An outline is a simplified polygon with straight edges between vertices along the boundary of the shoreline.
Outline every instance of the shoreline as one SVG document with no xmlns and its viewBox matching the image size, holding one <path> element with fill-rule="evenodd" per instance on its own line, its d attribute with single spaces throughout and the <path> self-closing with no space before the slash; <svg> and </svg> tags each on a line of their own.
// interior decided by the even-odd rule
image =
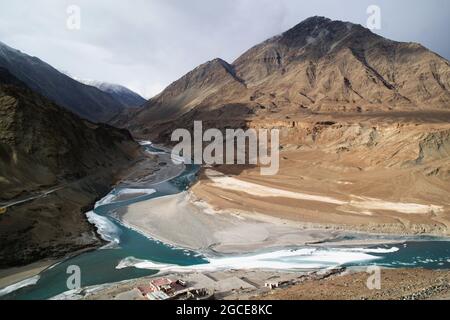
<svg viewBox="0 0 450 320">
<path fill-rule="evenodd" d="M 188 192 L 183 192 L 177 195 L 167 196 L 137 203 L 122 209 L 116 210 L 116 218 L 126 226 L 144 235 L 173 247 L 195 251 L 207 255 L 227 255 L 249 253 L 265 249 L 271 249 L 297 245 L 306 245 L 311 242 L 318 242 L 333 240 L 339 234 L 320 230 L 304 230 L 299 233 L 297 229 L 281 224 L 265 222 L 256 218 L 240 217 L 233 214 L 216 214 L 206 213 L 198 206 L 190 202 L 190 196 Z M 162 214 L 161 208 L 165 208 Z"/>
<path fill-rule="evenodd" d="M 31 278 L 39 276 L 46 271 L 57 265 L 80 255 L 81 254 L 102 248 L 106 243 L 98 232 L 97 228 L 92 223 L 96 236 L 102 241 L 102 245 L 75 251 L 58 259 L 43 259 L 27 265 L 2 269 L 0 269 L 0 290 L 16 285 Z M 151 161 L 145 161 L 151 157 L 142 157 L 140 160 L 133 163 L 132 167 L 124 169 L 118 176 L 120 177 L 117 182 L 111 185 L 111 190 L 119 185 L 124 184 L 131 187 L 136 187 L 149 181 L 145 181 L 135 182 L 141 177 L 148 177 L 153 180 L 152 184 L 159 184 L 174 178 L 184 171 L 184 165 L 178 166 L 168 167 L 168 170 L 159 170 L 153 171 L 155 164 Z M 86 207 L 94 209 L 96 203 L 102 199 L 99 199 Z M 149 176 L 142 175 L 149 171 L 148 170 L 152 171 Z"/>
<path fill-rule="evenodd" d="M 429 240 L 422 238 L 430 237 L 430 241 L 449 241 L 449 238 L 424 235 L 406 235 L 384 234 L 329 229 L 325 226 L 321 228 L 310 228 L 296 222 L 256 213 L 217 211 L 194 199 L 189 191 L 175 195 L 167 196 L 141 202 L 116 210 L 115 217 L 122 224 L 149 238 L 163 243 L 172 247 L 196 251 L 208 257 L 269 251 L 301 246 L 321 248 L 327 247 L 365 246 L 392 244 L 401 244 L 405 242 L 424 241 Z M 353 239 L 345 239 L 346 236 L 356 237 Z"/>
<path fill-rule="evenodd" d="M 412 300 L 416 299 L 421 300 L 433 299 L 450 300 L 450 287 L 448 283 L 450 279 L 450 270 L 400 269 L 381 268 L 382 290 L 369 290 L 366 285 L 369 274 L 362 268 L 337 269 L 321 272 L 315 271 L 291 272 L 260 270 L 237 270 L 215 271 L 204 273 L 195 272 L 185 273 L 172 272 L 164 273 L 153 276 L 85 288 L 83 292 L 67 293 L 53 298 L 62 299 L 89 300 L 146 300 L 143 296 L 136 295 L 136 287 L 145 286 L 151 280 L 163 277 L 171 279 L 181 279 L 197 288 L 206 288 L 214 292 L 214 300 L 278 300 L 282 299 L 299 300 L 323 299 L 366 300 Z M 270 289 L 265 286 L 266 283 L 281 283 L 280 288 Z"/>
<path fill-rule="evenodd" d="M 0 270 L 0 289 L 4 289 L 8 287 L 19 283 L 23 281 L 39 275 L 44 271 L 61 262 L 61 260 L 42 260 L 32 264 L 24 266 L 18 267 L 14 267 Z"/>
<path fill-rule="evenodd" d="M 266 252 L 304 246 L 315 248 L 327 247 L 366 246 L 389 244 L 399 244 L 415 239 L 407 239 L 418 235 L 406 236 L 402 234 L 377 234 L 360 231 L 348 230 L 342 228 L 334 229 L 328 225 L 322 225 L 318 228 L 301 222 L 256 212 L 248 212 L 234 209 L 226 210 L 217 210 L 205 201 L 199 201 L 192 190 L 174 195 L 170 195 L 139 202 L 123 208 L 117 209 L 113 216 L 116 222 L 136 231 L 150 239 L 158 241 L 174 248 L 191 250 L 210 257 L 218 257 Z M 149 181 L 154 185 L 172 179 L 177 176 L 184 170 L 185 166 L 175 165 L 165 167 L 166 173 L 162 174 L 160 170 L 155 171 L 141 184 L 136 184 L 129 176 L 115 186 L 135 187 Z M 341 239 L 349 234 L 364 237 L 391 237 L 396 236 L 400 239 Z M 33 269 L 38 275 L 54 265 L 54 263 L 43 269 Z M 170 155 L 158 155 L 159 160 L 164 157 L 165 161 Z M 137 175 L 139 169 L 134 168 L 133 175 Z M 174 176 L 167 177 L 168 172 Z M 61 261 L 74 257 L 70 256 Z"/>
</svg>

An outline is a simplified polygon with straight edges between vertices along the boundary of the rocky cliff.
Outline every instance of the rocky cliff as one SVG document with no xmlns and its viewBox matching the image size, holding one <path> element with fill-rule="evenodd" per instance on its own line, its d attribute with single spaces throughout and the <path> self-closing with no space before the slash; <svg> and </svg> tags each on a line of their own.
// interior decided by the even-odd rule
<svg viewBox="0 0 450 320">
<path fill-rule="evenodd" d="M 107 192 L 120 168 L 130 164 L 139 154 L 139 148 L 126 130 L 120 130 L 104 125 L 97 125 L 81 119 L 70 112 L 65 110 L 29 88 L 5 69 L 0 68 L 0 206 L 7 208 L 0 216 L 0 267 L 6 267 L 25 264 L 44 258 L 63 256 L 74 251 L 99 245 L 100 241 L 95 235 L 93 227 L 87 222 L 84 213 L 95 200 Z"/>
</svg>

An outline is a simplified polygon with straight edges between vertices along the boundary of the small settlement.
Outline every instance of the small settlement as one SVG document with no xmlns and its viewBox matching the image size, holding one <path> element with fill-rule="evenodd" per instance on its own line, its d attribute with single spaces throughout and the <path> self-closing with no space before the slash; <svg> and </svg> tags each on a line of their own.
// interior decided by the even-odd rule
<svg viewBox="0 0 450 320">
<path fill-rule="evenodd" d="M 208 291 L 207 289 L 195 289 L 187 286 L 186 282 L 180 279 L 175 281 L 168 278 L 157 278 L 159 279 L 154 279 L 148 282 L 148 284 L 142 285 L 138 287 L 133 291 L 137 299 L 140 294 L 141 298 L 152 300 L 204 300 L 213 298 L 213 293 Z"/>
</svg>

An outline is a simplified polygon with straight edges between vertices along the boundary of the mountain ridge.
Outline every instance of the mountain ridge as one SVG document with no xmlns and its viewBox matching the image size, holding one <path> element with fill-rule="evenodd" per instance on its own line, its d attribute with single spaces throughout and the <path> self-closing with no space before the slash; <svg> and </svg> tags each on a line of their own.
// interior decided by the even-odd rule
<svg viewBox="0 0 450 320">
<path fill-rule="evenodd" d="M 75 79 L 78 81 L 87 85 L 95 87 L 102 91 L 111 95 L 118 101 L 128 108 L 130 107 L 133 108 L 142 106 L 147 100 L 132 90 L 122 85 L 100 81 L 92 80 L 87 80 Z"/>
<path fill-rule="evenodd" d="M 251 110 L 250 114 L 261 114 L 261 108 L 271 111 L 264 113 L 266 117 L 273 113 L 302 110 L 318 113 L 329 112 L 355 112 L 360 113 L 441 109 L 450 109 L 450 66 L 448 61 L 419 44 L 393 41 L 382 37 L 359 25 L 348 22 L 335 21 L 322 17 L 312 17 L 301 22 L 285 32 L 252 47 L 230 64 L 218 58 L 199 66 L 167 87 L 163 92 L 148 101 L 146 105 L 128 118 L 131 122 L 129 126 L 134 132 L 140 132 L 147 124 L 163 122 L 178 118 L 194 110 L 198 113 L 205 113 L 231 105 L 245 105 Z M 246 110 L 242 116 L 248 116 Z"/>
<path fill-rule="evenodd" d="M 54 67 L 38 58 L 29 55 L 0 42 L 0 66 L 6 68 L 17 78 L 27 84 L 30 88 L 81 117 L 96 122 L 107 122 L 121 111 L 125 106 L 109 94 L 102 91 L 97 88 L 83 84 L 59 71 Z"/>
<path fill-rule="evenodd" d="M 96 237 L 93 226 L 89 224 L 84 214 L 95 201 L 106 194 L 119 171 L 139 157 L 139 146 L 132 138 L 128 131 L 114 128 L 105 124 L 95 124 L 79 117 L 32 90 L 21 81 L 17 79 L 6 69 L 0 67 L 0 208 L 6 208 L 0 216 L 0 268 L 22 265 L 46 258 L 60 258 L 79 250 L 91 249 L 102 245 L 102 241 Z M 34 200 L 21 203 L 22 199 L 34 198 Z"/>
</svg>

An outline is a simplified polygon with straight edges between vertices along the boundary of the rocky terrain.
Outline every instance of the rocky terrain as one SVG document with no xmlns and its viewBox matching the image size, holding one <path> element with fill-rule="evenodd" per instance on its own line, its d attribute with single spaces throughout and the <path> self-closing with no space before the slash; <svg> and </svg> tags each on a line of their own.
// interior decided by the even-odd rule
<svg viewBox="0 0 450 320">
<path fill-rule="evenodd" d="M 0 68 L 0 206 L 2 210 L 0 217 L 0 268 L 10 267 L 28 264 L 44 258 L 60 258 L 67 254 L 100 245 L 101 241 L 96 237 L 93 227 L 87 221 L 84 214 L 97 199 L 107 193 L 111 185 L 122 167 L 129 166 L 140 154 L 138 145 L 127 131 L 116 129 L 106 125 L 99 125 L 83 120 L 33 91 L 4 68 Z"/>
<path fill-rule="evenodd" d="M 335 276 L 319 280 L 309 279 L 298 285 L 288 288 L 277 290 L 255 297 L 253 299 L 286 300 L 427 300 L 431 299 L 440 300 L 446 300 L 450 299 L 450 274 L 448 270 L 436 271 L 418 269 L 412 270 L 399 270 L 384 269 L 381 275 L 381 290 L 369 290 L 366 285 L 369 275 L 363 272 L 357 273 L 352 272 L 342 276 Z"/>
<path fill-rule="evenodd" d="M 30 56 L 6 45 L 0 42 L 0 66 L 9 70 L 14 76 L 22 81 L 31 89 L 82 118 L 95 122 L 107 122 L 118 114 L 126 107 L 121 101 L 115 99 L 112 95 L 93 86 L 83 84 L 60 72 L 45 62 L 36 57 Z"/>
<path fill-rule="evenodd" d="M 206 288 L 214 292 L 214 300 L 308 300 L 432 300 L 450 300 L 450 274 L 448 270 L 435 271 L 422 269 L 383 269 L 381 273 L 381 290 L 369 290 L 366 283 L 371 275 L 362 271 L 347 270 L 339 268 L 326 271 L 300 272 L 283 272 L 255 270 L 234 270 L 206 272 L 201 273 L 165 274 L 169 279 L 182 279 L 190 286 L 196 288 Z M 71 297 L 75 299 L 94 300 L 146 300 L 137 288 L 147 285 L 154 277 L 144 278 L 96 287 L 85 288 Z M 265 283 L 280 283 L 280 288 L 271 289 L 266 287 Z"/>
<path fill-rule="evenodd" d="M 214 180 L 205 173 L 192 191 L 198 199 L 206 201 L 216 209 L 260 213 L 296 221 L 306 228 L 316 227 L 402 234 L 425 234 L 448 235 L 450 231 L 450 204 L 447 197 L 450 192 L 450 66 L 448 61 L 419 44 L 391 41 L 375 34 L 359 25 L 313 16 L 284 33 L 251 48 L 231 64 L 219 59 L 203 64 L 173 83 L 141 109 L 130 113 L 118 123 L 130 128 L 136 135 L 168 144 L 175 128 L 193 129 L 194 120 L 202 120 L 204 128 L 280 129 L 280 170 L 276 176 L 262 177 L 259 169 L 248 166 L 221 166 L 213 169 L 233 178 L 234 191 L 219 183 L 224 177 Z M 290 198 L 273 196 L 287 191 L 297 193 Z M 312 201 L 307 198 L 332 197 L 332 201 Z M 254 188 L 267 190 L 257 196 L 248 192 Z"/>
<path fill-rule="evenodd" d="M 359 25 L 317 17 L 311 17 L 281 35 L 272 38 L 250 49 L 231 64 L 217 58 L 198 67 L 170 85 L 160 94 L 150 100 L 144 108 L 135 112 L 128 126 L 136 133 L 148 134 L 152 126 L 182 117 L 187 124 L 191 118 L 221 115 L 220 120 L 230 117 L 249 118 L 270 118 L 276 115 L 299 114 L 309 111 L 315 113 L 358 113 L 433 110 L 448 110 L 450 101 L 449 85 L 450 77 L 450 62 L 418 44 L 395 42 L 377 35 Z"/>
<path fill-rule="evenodd" d="M 295 221 L 307 228 L 345 229 L 379 233 L 448 235 L 450 231 L 450 204 L 447 196 L 450 192 L 450 149 L 448 115 L 440 114 L 432 121 L 415 114 L 405 118 L 381 117 L 322 117 L 319 122 L 316 116 L 309 118 L 271 121 L 265 120 L 248 122 L 246 126 L 254 128 L 278 128 L 281 133 L 280 171 L 274 176 L 260 176 L 260 169 L 250 166 L 218 166 L 213 169 L 232 179 L 221 185 L 222 178 L 213 178 L 205 172 L 192 190 L 196 197 L 207 202 L 219 211 L 231 209 L 247 213 L 259 213 Z M 264 192 L 250 192 L 258 188 Z"/>
<path fill-rule="evenodd" d="M 95 87 L 106 93 L 110 94 L 113 98 L 121 103 L 126 107 L 132 107 L 136 108 L 146 103 L 146 99 L 141 96 L 135 92 L 123 86 L 116 84 L 109 83 L 97 81 L 91 81 L 85 80 L 81 82 L 87 85 Z M 124 108 L 123 111 L 127 111 Z"/>
</svg>

